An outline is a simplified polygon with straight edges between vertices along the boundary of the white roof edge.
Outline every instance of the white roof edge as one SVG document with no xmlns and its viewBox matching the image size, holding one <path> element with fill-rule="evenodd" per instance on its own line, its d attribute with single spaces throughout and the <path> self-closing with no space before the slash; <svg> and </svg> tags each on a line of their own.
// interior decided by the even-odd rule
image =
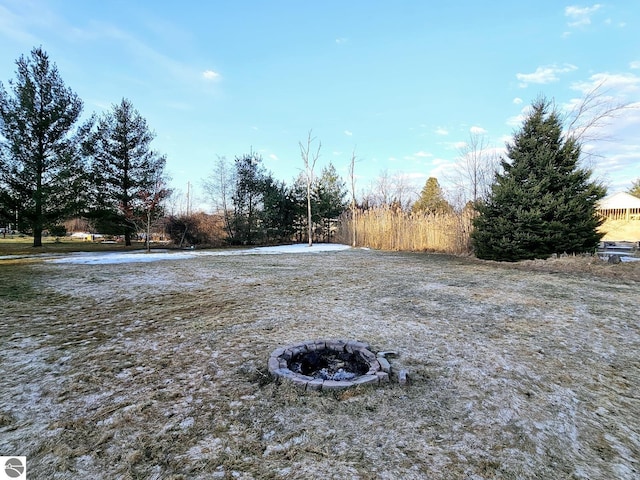
<svg viewBox="0 0 640 480">
<path fill-rule="evenodd" d="M 624 192 L 619 192 L 612 195 L 606 197 L 601 200 L 598 204 L 598 208 L 603 210 L 614 209 L 635 209 L 640 208 L 640 198 L 634 196 L 628 193 Z"/>
</svg>

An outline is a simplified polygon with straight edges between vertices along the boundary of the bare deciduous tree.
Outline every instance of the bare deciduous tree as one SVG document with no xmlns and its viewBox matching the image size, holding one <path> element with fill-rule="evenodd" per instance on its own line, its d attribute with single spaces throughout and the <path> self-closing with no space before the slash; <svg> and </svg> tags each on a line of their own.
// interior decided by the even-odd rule
<svg viewBox="0 0 640 480">
<path fill-rule="evenodd" d="M 349 171 L 351 200 L 351 205 L 350 205 L 352 217 L 351 219 L 352 229 L 352 246 L 355 247 L 356 245 L 356 206 L 356 196 L 355 167 L 355 160 L 356 162 L 355 148 L 350 159 Z"/>
<path fill-rule="evenodd" d="M 371 185 L 371 191 L 367 197 L 372 206 L 388 207 L 393 205 L 398 206 L 403 209 L 409 209 L 416 196 L 416 187 L 409 182 L 406 174 L 399 172 L 392 175 L 385 169 L 380 172 L 377 179 Z"/>
<path fill-rule="evenodd" d="M 229 238 L 233 237 L 231 222 L 231 208 L 234 184 L 235 184 L 235 170 L 224 156 L 217 156 L 212 172 L 208 178 L 203 182 L 203 187 L 209 198 L 212 201 L 214 209 L 223 216 L 226 233 L 228 234 Z"/>
<path fill-rule="evenodd" d="M 311 150 L 312 143 L 316 140 L 314 136 L 313 138 L 311 129 L 308 134 L 306 145 L 301 142 L 299 144 L 301 155 L 305 168 L 305 175 L 307 194 L 307 205 L 308 227 L 308 241 L 310 248 L 313 244 L 312 235 L 312 221 L 311 200 L 312 186 L 314 178 L 314 171 L 315 165 L 320 155 L 321 146 L 321 142 L 318 142 L 317 149 L 314 154 Z"/>
<path fill-rule="evenodd" d="M 609 89 L 605 89 L 606 80 L 602 80 L 590 90 L 586 92 L 579 102 L 576 103 L 566 116 L 564 120 L 565 127 L 564 128 L 566 136 L 574 138 L 580 144 L 603 139 L 601 129 L 609 125 L 613 119 L 619 116 L 632 106 L 627 102 L 622 102 L 611 95 Z"/>
<path fill-rule="evenodd" d="M 452 174 L 447 177 L 448 181 L 453 184 L 454 188 L 459 192 L 460 202 L 463 205 L 470 201 L 475 203 L 484 199 L 488 195 L 494 176 L 499 164 L 499 160 L 495 154 L 489 150 L 486 136 L 470 132 L 469 139 L 459 150 L 459 158 L 453 169 Z"/>
<path fill-rule="evenodd" d="M 145 215 L 144 220 L 145 239 L 146 251 L 150 253 L 151 245 L 151 229 L 153 221 L 158 219 L 163 212 L 161 203 L 172 194 L 171 190 L 168 186 L 169 177 L 168 179 L 160 169 L 153 172 L 154 178 L 154 182 L 146 189 L 140 191 L 139 195 Z"/>
</svg>

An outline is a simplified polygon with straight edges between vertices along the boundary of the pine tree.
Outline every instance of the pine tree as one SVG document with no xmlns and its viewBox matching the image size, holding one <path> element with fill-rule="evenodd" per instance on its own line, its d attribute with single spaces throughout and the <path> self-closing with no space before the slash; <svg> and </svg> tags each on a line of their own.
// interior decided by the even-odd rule
<svg viewBox="0 0 640 480">
<path fill-rule="evenodd" d="M 235 158 L 235 185 L 232 200 L 234 208 L 233 223 L 234 243 L 247 244 L 254 244 L 258 239 L 259 218 L 263 208 L 264 186 L 267 175 L 260 155 L 253 152 Z"/>
<path fill-rule="evenodd" d="M 54 225 L 73 209 L 79 193 L 84 187 L 83 165 L 77 150 L 77 133 L 74 128 L 82 110 L 82 102 L 75 93 L 64 85 L 55 64 L 50 63 L 48 55 L 40 48 L 33 48 L 30 57 L 21 56 L 17 61 L 16 80 L 9 82 L 13 95 L 9 95 L 0 82 L 0 182 L 1 200 L 4 205 L 0 210 L 13 211 L 17 229 L 26 228 L 33 232 L 33 247 L 41 246 L 43 229 Z"/>
<path fill-rule="evenodd" d="M 417 201 L 413 204 L 412 209 L 413 212 L 420 212 L 430 214 L 434 214 L 449 213 L 453 210 L 451 206 L 444 197 L 444 194 L 436 177 L 429 177 L 426 182 Z"/>
<path fill-rule="evenodd" d="M 324 167 L 320 175 L 315 181 L 312 189 L 314 203 L 313 210 L 314 214 L 313 218 L 315 223 L 321 224 L 325 241 L 330 241 L 331 233 L 331 221 L 336 219 L 347 207 L 347 203 L 345 199 L 347 195 L 346 184 L 338 174 L 334 165 L 330 162 L 328 166 Z"/>
<path fill-rule="evenodd" d="M 579 253 L 592 251 L 596 248 L 601 237 L 597 230 L 602 221 L 596 216 L 596 203 L 607 193 L 603 186 L 590 180 L 591 170 L 579 167 L 580 145 L 575 139 L 563 137 L 561 121 L 558 114 L 544 98 L 533 103 L 531 112 L 525 120 L 522 129 L 516 133 L 512 143 L 507 145 L 507 160 L 502 160 L 503 173 L 497 174 L 487 201 L 478 205 L 479 216 L 475 219 L 472 240 L 476 257 L 504 261 L 516 261 L 524 259 L 545 258 L 555 253 Z"/>
<path fill-rule="evenodd" d="M 262 210 L 259 215 L 260 219 L 260 224 L 264 241 L 269 244 L 290 241 L 295 231 L 294 225 L 296 210 L 295 202 L 291 191 L 286 185 L 284 181 L 276 181 L 270 173 L 265 176 L 262 186 Z"/>
<path fill-rule="evenodd" d="M 640 198 L 640 177 L 633 182 L 633 183 L 631 187 L 628 192 L 632 195 L 633 195 Z"/>
<path fill-rule="evenodd" d="M 127 99 L 123 99 L 120 104 L 113 106 L 112 110 L 101 117 L 90 140 L 86 145 L 87 151 L 93 158 L 92 176 L 95 186 L 95 203 L 94 208 L 96 225 L 104 233 L 124 234 L 126 246 L 131 245 L 131 238 L 141 220 L 149 211 L 145 205 L 149 192 L 155 192 L 167 160 L 149 147 L 154 135 L 149 129 L 146 121 Z M 169 190 L 163 189 L 167 194 Z"/>
</svg>

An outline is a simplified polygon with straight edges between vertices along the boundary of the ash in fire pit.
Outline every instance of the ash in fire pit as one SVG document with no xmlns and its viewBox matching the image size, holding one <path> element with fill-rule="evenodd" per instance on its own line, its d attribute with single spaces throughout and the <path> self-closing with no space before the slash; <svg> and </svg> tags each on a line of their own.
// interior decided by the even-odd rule
<svg viewBox="0 0 640 480">
<path fill-rule="evenodd" d="M 305 353 L 299 353 L 292 358 L 289 363 L 289 368 L 294 372 L 326 380 L 350 380 L 358 376 L 365 375 L 369 370 L 370 366 L 362 356 L 359 351 L 356 353 L 351 353 L 344 351 L 339 351 L 329 350 L 325 348 L 324 350 L 309 351 Z"/>
<path fill-rule="evenodd" d="M 269 371 L 274 377 L 286 379 L 306 389 L 336 389 L 365 384 L 377 384 L 388 380 L 388 371 L 382 371 L 381 365 L 375 354 L 368 350 L 369 346 L 363 342 L 339 340 L 313 340 L 276 349 L 271 355 L 269 361 Z"/>
</svg>

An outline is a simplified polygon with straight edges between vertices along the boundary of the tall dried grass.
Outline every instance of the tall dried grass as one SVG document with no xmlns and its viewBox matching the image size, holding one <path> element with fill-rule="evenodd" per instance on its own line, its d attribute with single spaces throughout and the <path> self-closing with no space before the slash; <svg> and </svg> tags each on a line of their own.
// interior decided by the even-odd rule
<svg viewBox="0 0 640 480">
<path fill-rule="evenodd" d="M 442 213 L 438 214 L 418 213 L 410 213 L 388 207 L 379 207 L 364 211 L 346 212 L 341 216 L 338 226 L 337 238 L 340 242 L 351 245 L 391 251 L 429 251 L 456 254 L 467 253 L 471 252 L 470 239 L 470 234 L 472 227 L 473 211 L 466 209 L 460 213 Z"/>
</svg>

